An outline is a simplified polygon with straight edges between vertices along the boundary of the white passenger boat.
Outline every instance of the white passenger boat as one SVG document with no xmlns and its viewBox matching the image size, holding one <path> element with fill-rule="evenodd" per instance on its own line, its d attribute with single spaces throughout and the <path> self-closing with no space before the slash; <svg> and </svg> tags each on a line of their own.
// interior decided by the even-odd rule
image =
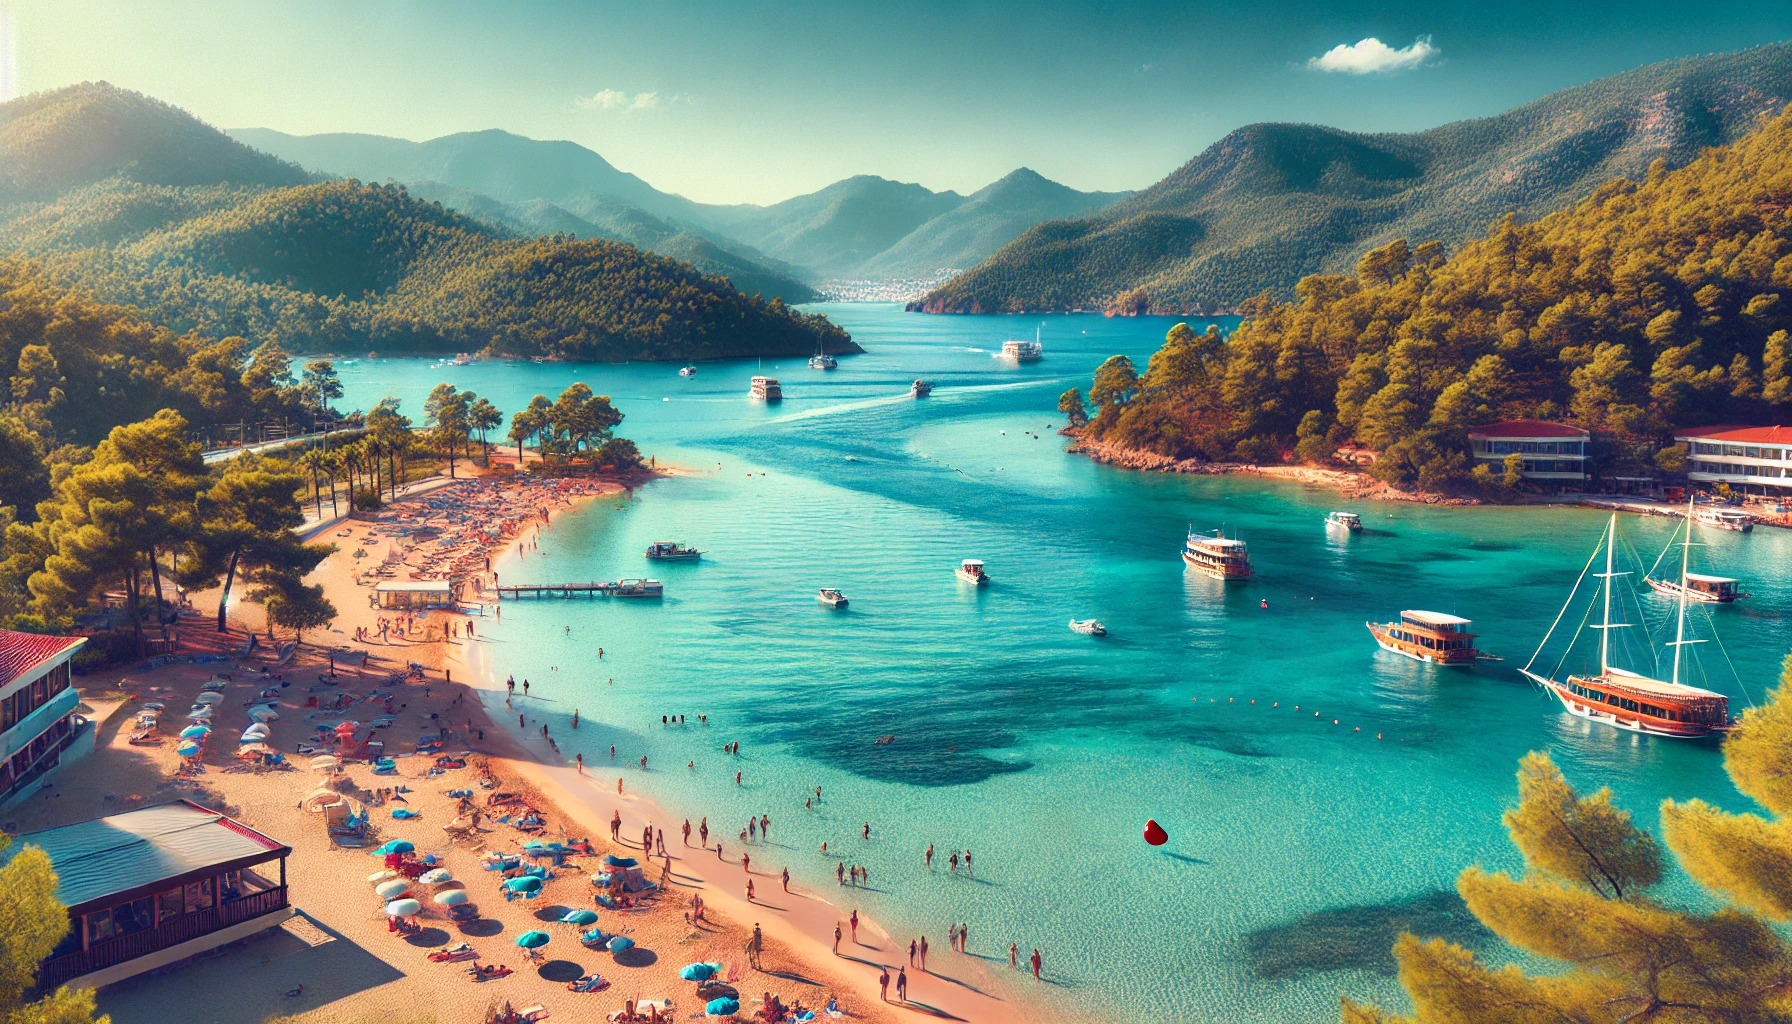
<svg viewBox="0 0 1792 1024">
<path fill-rule="evenodd" d="M 1753 528 L 1753 518 L 1747 513 L 1736 509 L 1720 508 L 1706 508 L 1696 511 L 1697 521 L 1701 524 L 1712 528 L 1745 533 L 1751 532 Z"/>
<path fill-rule="evenodd" d="M 1104 625 L 1095 619 L 1081 620 L 1071 619 L 1068 627 L 1074 632 L 1085 635 L 1094 636 L 1107 636 L 1107 631 Z"/>
<path fill-rule="evenodd" d="M 686 366 L 678 372 L 681 377 L 691 378 L 697 376 L 697 369 L 693 366 Z"/>
<path fill-rule="evenodd" d="M 1247 546 L 1242 540 L 1225 538 L 1222 531 L 1215 531 L 1215 536 L 1197 533 L 1191 529 L 1186 538 L 1182 556 L 1187 564 L 1213 578 L 1226 581 L 1251 579 L 1254 573 Z"/>
<path fill-rule="evenodd" d="M 1702 521 L 1693 511 L 1689 501 L 1688 516 L 1681 527 L 1677 527 L 1656 562 L 1644 576 L 1644 582 L 1657 592 L 1677 599 L 1682 597 L 1691 602 L 1728 604 L 1750 595 L 1741 591 L 1739 581 L 1733 578 L 1684 571 L 1675 579 L 1656 573 L 1675 545 L 1682 547 L 1683 561 L 1689 561 L 1688 547 L 1703 545 L 1693 539 L 1693 532 Z M 1687 531 L 1682 540 L 1681 528 Z"/>
<path fill-rule="evenodd" d="M 833 588 L 821 588 L 818 592 L 818 601 L 834 608 L 842 608 L 847 607 L 849 603 L 848 599 L 840 590 Z"/>
<path fill-rule="evenodd" d="M 1357 513 L 1342 511 L 1333 511 L 1328 514 L 1325 521 L 1328 527 L 1344 530 L 1353 533 L 1362 533 L 1363 527 L 1360 517 Z"/>
<path fill-rule="evenodd" d="M 985 584 L 990 580 L 984 569 L 984 564 L 981 560 L 971 559 L 965 559 L 955 571 L 958 578 L 965 582 L 980 586 Z"/>
<path fill-rule="evenodd" d="M 779 381 L 775 378 L 756 376 L 751 379 L 751 393 L 754 398 L 770 402 L 780 402 L 782 397 Z"/>
<path fill-rule="evenodd" d="M 1036 337 L 1033 341 L 1019 340 L 1009 340 L 1004 342 L 1001 354 L 1002 358 L 1019 363 L 1037 361 L 1043 357 L 1043 347 L 1039 337 L 1039 329 L 1036 327 Z"/>
</svg>

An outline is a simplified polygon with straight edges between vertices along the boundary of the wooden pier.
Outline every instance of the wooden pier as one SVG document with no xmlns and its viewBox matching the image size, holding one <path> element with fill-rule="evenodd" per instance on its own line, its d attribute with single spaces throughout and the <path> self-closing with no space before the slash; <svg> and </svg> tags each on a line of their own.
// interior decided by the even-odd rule
<svg viewBox="0 0 1792 1024">
<path fill-rule="evenodd" d="M 662 586 L 656 581 L 624 580 L 615 582 L 599 582 L 550 584 L 500 585 L 495 588 L 500 599 L 541 598 L 612 597 L 631 597 L 642 598 L 663 596 Z"/>
</svg>

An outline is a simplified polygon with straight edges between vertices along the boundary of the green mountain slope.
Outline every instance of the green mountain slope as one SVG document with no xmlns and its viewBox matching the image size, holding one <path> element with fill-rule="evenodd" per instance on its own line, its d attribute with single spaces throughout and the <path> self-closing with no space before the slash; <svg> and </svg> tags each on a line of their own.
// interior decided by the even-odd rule
<svg viewBox="0 0 1792 1024">
<path fill-rule="evenodd" d="M 32 119 L 32 132 L 0 133 L 0 161 L 39 198 L 0 208 L 0 248 L 28 257 L 50 281 L 138 307 L 172 328 L 279 340 L 290 348 L 463 350 L 587 359 L 682 359 L 812 352 L 821 338 L 832 352 L 857 351 L 845 334 L 824 319 L 745 296 L 720 277 L 622 243 L 557 236 L 533 241 L 413 196 L 402 187 L 328 181 L 278 187 L 310 175 L 250 149 L 158 102 L 109 87 L 83 87 L 0 105 L 0 126 Z M 199 167 L 195 154 L 220 153 L 219 167 Z M 59 144 L 57 127 L 84 135 Z M 180 158 L 163 157 L 177 139 Z M 104 153 L 71 161 L 68 153 Z"/>
<path fill-rule="evenodd" d="M 830 185 L 818 191 L 764 207 L 716 207 L 709 215 L 732 235 L 774 257 L 792 262 L 825 276 L 842 276 L 853 272 L 857 266 L 883 252 L 932 219 L 961 205 L 966 199 L 954 192 L 935 193 L 918 184 L 897 182 L 871 175 L 859 175 Z"/>
<path fill-rule="evenodd" d="M 965 198 L 961 204 L 926 221 L 877 255 L 853 268 L 854 275 L 865 278 L 924 277 L 943 270 L 967 268 L 981 262 L 1027 229 L 1041 222 L 1090 214 L 1126 197 L 1128 193 L 1081 192 L 1045 178 L 1030 169 L 1021 168 Z"/>
<path fill-rule="evenodd" d="M 1237 130 L 1158 183 L 1092 217 L 1038 225 L 984 263 L 939 288 L 915 308 L 945 312 L 1055 309 L 1103 304 L 1132 289 L 1143 289 L 1153 309 L 1169 312 L 1229 308 L 1266 289 L 1285 296 L 1305 274 L 1347 270 L 1363 252 L 1395 238 L 1438 239 L 1455 246 L 1510 210 L 1531 217 L 1561 208 L 1610 177 L 1639 178 L 1654 158 L 1682 166 L 1705 147 L 1733 141 L 1792 100 L 1792 44 L 1774 44 L 1743 51 L 1664 62 L 1556 93 L 1496 117 L 1455 123 L 1421 133 L 1366 135 L 1307 125 L 1259 124 Z"/>
<path fill-rule="evenodd" d="M 1116 357 L 1095 374 L 1101 411 L 1087 430 L 1091 437 L 1177 457 L 1324 460 L 1347 438 L 1381 452 L 1373 471 L 1388 480 L 1435 489 L 1472 483 L 1497 493 L 1509 484 L 1499 466 L 1475 469 L 1469 460 L 1467 432 L 1476 425 L 1509 418 L 1571 419 L 1593 433 L 1600 472 L 1630 474 L 1678 469 L 1686 453 L 1660 450 L 1674 427 L 1719 422 L 1785 422 L 1792 400 L 1792 109 L 1732 145 L 1711 149 L 1678 171 L 1657 160 L 1641 182 L 1609 180 L 1577 204 L 1527 224 L 1507 217 L 1448 259 L 1435 242 L 1411 248 L 1399 240 L 1365 254 L 1353 275 L 1319 275 L 1302 281 L 1296 302 L 1250 301 L 1247 318 L 1230 337 L 1195 334 L 1178 324 L 1137 383 Z"/>
</svg>

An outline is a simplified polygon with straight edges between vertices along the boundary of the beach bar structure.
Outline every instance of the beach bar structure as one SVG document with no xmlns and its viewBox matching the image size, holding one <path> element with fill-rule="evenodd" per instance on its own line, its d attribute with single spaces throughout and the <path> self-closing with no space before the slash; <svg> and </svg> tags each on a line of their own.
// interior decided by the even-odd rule
<svg viewBox="0 0 1792 1024">
<path fill-rule="evenodd" d="M 455 604 L 454 588 L 448 580 L 414 580 L 410 581 L 387 581 L 379 583 L 374 589 L 378 608 L 394 610 L 413 610 L 451 608 Z"/>
<path fill-rule="evenodd" d="M 70 660 L 87 639 L 83 637 L 42 635 L 0 630 L 0 735 L 0 807 L 14 802 L 38 790 L 48 774 L 61 764 L 65 751 L 82 731 L 76 713 L 80 698 L 71 683 Z"/>
<path fill-rule="evenodd" d="M 294 913 L 288 902 L 285 863 L 292 849 L 222 814 L 183 800 L 19 836 L 0 857 L 3 861 L 34 845 L 48 854 L 58 878 L 58 900 L 68 907 L 72 930 L 40 966 L 36 987 L 46 993 L 60 985 L 99 987 L 178 962 L 278 925 Z"/>
</svg>

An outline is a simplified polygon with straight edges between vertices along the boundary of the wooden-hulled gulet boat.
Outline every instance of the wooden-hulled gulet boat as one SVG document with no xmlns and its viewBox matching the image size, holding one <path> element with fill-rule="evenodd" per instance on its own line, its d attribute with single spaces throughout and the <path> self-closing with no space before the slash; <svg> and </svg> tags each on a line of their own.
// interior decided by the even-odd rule
<svg viewBox="0 0 1792 1024">
<path fill-rule="evenodd" d="M 1452 666 L 1473 664 L 1481 656 L 1474 645 L 1475 634 L 1468 632 L 1470 620 L 1446 613 L 1418 610 L 1403 610 L 1399 622 L 1377 623 L 1365 623 L 1381 648 L 1425 663 Z"/>
<path fill-rule="evenodd" d="M 1569 714 L 1629 731 L 1672 738 L 1699 738 L 1729 732 L 1734 726 L 1725 694 L 1680 683 L 1684 647 L 1705 641 L 1686 639 L 1685 630 L 1686 593 L 1683 585 L 1679 596 L 1671 680 L 1661 681 L 1611 664 L 1610 631 L 1634 624 L 1611 621 L 1613 580 L 1630 574 L 1613 570 L 1617 515 L 1612 514 L 1602 544 L 1605 554 L 1605 572 L 1595 574 L 1601 581 L 1602 619 L 1598 625 L 1587 627 L 1600 630 L 1599 673 L 1591 675 L 1570 674 L 1562 681 L 1530 670 L 1570 606 L 1580 585 L 1579 580 L 1530 662 L 1520 672 L 1555 696 Z M 1682 544 L 1681 580 L 1685 579 L 1691 532 Z M 1590 569 L 1599 552 L 1597 547 L 1586 568 Z"/>
<path fill-rule="evenodd" d="M 1216 531 L 1212 537 L 1189 529 L 1181 555 L 1186 563 L 1210 577 L 1224 581 L 1248 580 L 1255 574 L 1245 542 L 1234 538 L 1225 538 L 1222 531 Z"/>
</svg>

